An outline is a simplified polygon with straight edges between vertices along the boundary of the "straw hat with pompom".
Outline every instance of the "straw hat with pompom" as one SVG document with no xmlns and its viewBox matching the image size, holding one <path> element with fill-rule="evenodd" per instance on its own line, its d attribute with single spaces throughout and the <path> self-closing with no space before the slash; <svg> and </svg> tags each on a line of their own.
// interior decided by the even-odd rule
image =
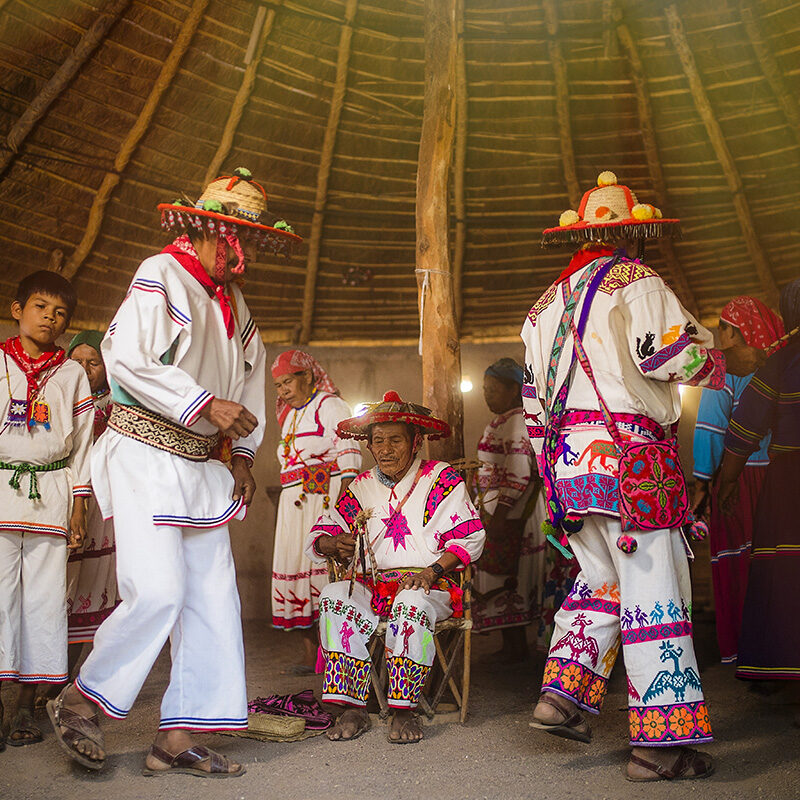
<svg viewBox="0 0 800 800">
<path fill-rule="evenodd" d="M 451 430 L 449 424 L 434 417 L 430 409 L 417 404 L 403 401 L 396 391 L 387 391 L 381 402 L 369 404 L 363 414 L 341 421 L 337 427 L 337 432 L 340 437 L 345 438 L 364 440 L 369 437 L 369 428 L 373 425 L 381 423 L 404 423 L 417 426 L 422 434 L 432 440 L 450 437 Z"/>
</svg>

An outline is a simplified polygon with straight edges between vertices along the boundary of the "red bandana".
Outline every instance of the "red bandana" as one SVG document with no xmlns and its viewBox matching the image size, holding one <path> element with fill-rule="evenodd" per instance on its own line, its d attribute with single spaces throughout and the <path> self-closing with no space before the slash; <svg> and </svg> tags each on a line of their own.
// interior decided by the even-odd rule
<svg viewBox="0 0 800 800">
<path fill-rule="evenodd" d="M 231 297 L 225 293 L 223 287 L 212 280 L 203 267 L 188 235 L 184 234 L 176 239 L 172 244 L 166 246 L 162 251 L 174 257 L 181 265 L 187 271 L 208 291 L 209 295 L 216 297 L 220 305 L 228 339 L 232 339 L 235 329 L 235 320 L 231 302 Z"/>
<path fill-rule="evenodd" d="M 726 304 L 719 317 L 722 321 L 738 329 L 747 345 L 765 350 L 784 335 L 784 327 L 780 318 L 762 302 L 756 298 L 745 296 L 740 296 L 733 299 Z"/>
<path fill-rule="evenodd" d="M 20 337 L 16 336 L 8 339 L 0 345 L 5 354 L 11 358 L 23 372 L 27 381 L 27 422 L 30 423 L 34 402 L 47 379 L 66 361 L 66 354 L 63 348 L 57 348 L 52 351 L 44 352 L 38 359 L 33 359 L 22 347 Z M 44 380 L 40 383 L 39 378 L 44 375 Z"/>
<path fill-rule="evenodd" d="M 560 283 L 568 278 L 588 264 L 597 259 L 603 257 L 612 257 L 616 251 L 613 247 L 602 245 L 592 245 L 581 249 L 574 254 L 569 264 L 559 277 L 556 283 Z"/>
</svg>

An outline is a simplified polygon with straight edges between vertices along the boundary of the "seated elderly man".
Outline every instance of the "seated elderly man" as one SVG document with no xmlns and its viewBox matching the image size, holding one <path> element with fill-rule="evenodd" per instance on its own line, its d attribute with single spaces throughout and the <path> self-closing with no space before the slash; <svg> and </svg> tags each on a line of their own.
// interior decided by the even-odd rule
<svg viewBox="0 0 800 800">
<path fill-rule="evenodd" d="M 365 530 L 366 571 L 360 556 L 355 560 L 356 581 L 345 580 L 329 584 L 320 595 L 320 639 L 326 658 L 322 700 L 348 706 L 328 735 L 331 740 L 354 739 L 371 726 L 365 708 L 368 696 L 370 663 L 367 645 L 381 618 L 388 619 L 385 644 L 389 682 L 388 705 L 394 709 L 388 741 L 402 744 L 420 741 L 423 735 L 415 710 L 435 653 L 433 638 L 436 622 L 460 612 L 461 591 L 447 573 L 463 568 L 481 555 L 486 535 L 460 474 L 446 463 L 422 459 L 417 455 L 424 437 L 442 438 L 450 435 L 450 427 L 421 406 L 402 401 L 396 392 L 388 392 L 381 403 L 371 405 L 363 415 L 342 421 L 337 427 L 340 437 L 366 440 L 377 466 L 357 476 L 335 505 L 320 518 L 308 536 L 307 553 L 315 562 L 331 556 L 348 565 L 353 560 L 360 526 Z M 367 542 L 375 557 L 376 580 L 372 579 Z"/>
</svg>

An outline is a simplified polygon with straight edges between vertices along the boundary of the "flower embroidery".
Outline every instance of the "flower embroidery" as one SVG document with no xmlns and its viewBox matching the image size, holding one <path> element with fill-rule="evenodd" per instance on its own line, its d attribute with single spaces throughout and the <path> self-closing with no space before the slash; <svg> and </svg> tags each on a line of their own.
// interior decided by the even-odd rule
<svg viewBox="0 0 800 800">
<path fill-rule="evenodd" d="M 547 684 L 553 681 L 558 676 L 559 666 L 557 662 L 553 660 L 548 660 L 544 670 L 543 683 Z"/>
<path fill-rule="evenodd" d="M 683 707 L 678 707 L 671 711 L 668 718 L 670 730 L 677 736 L 684 738 L 688 737 L 693 730 L 695 726 L 693 717 L 689 710 Z"/>
<path fill-rule="evenodd" d="M 578 685 L 580 683 L 582 670 L 577 664 L 569 664 L 564 669 L 560 677 L 561 682 L 564 689 L 569 692 L 573 691 Z"/>
<path fill-rule="evenodd" d="M 641 719 L 637 710 L 631 709 L 630 708 L 629 713 L 630 738 L 633 742 L 641 735 Z"/>
<path fill-rule="evenodd" d="M 596 678 L 591 685 L 589 689 L 588 696 L 589 704 L 595 707 L 599 707 L 604 695 L 604 682 L 601 678 Z"/>
<path fill-rule="evenodd" d="M 649 709 L 644 715 L 642 719 L 642 732 L 646 739 L 653 740 L 660 740 L 666 731 L 666 726 L 664 718 L 661 712 L 656 709 Z"/>
<path fill-rule="evenodd" d="M 710 720 L 707 708 L 703 703 L 698 708 L 696 714 L 696 723 L 699 730 L 706 735 L 710 735 L 711 731 Z"/>
</svg>

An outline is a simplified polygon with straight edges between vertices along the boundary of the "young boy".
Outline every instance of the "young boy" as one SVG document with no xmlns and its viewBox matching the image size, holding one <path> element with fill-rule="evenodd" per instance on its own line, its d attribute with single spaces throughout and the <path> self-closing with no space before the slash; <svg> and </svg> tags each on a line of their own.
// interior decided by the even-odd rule
<svg viewBox="0 0 800 800">
<path fill-rule="evenodd" d="M 0 682 L 11 680 L 21 683 L 17 709 L 10 722 L 8 744 L 19 747 L 41 741 L 42 733 L 32 720 L 36 683 L 63 683 L 67 678 L 66 552 L 81 545 L 85 530 L 84 497 L 91 494 L 88 457 L 92 442 L 93 408 L 91 392 L 84 370 L 55 343 L 64 334 L 76 304 L 76 294 L 68 280 L 51 271 L 38 271 L 22 279 L 10 310 L 19 327 L 19 335 L 0 344 L 0 468 Z M 0 730 L 3 722 L 3 706 L 0 702 Z M 0 734 L 0 750 L 6 747 Z"/>
</svg>

